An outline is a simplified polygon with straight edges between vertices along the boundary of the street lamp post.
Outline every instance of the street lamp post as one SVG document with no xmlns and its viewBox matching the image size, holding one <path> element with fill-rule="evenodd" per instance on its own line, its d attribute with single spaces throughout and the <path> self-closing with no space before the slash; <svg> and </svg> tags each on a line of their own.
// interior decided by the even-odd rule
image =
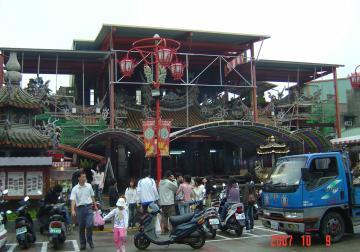
<svg viewBox="0 0 360 252">
<path fill-rule="evenodd" d="M 177 60 L 176 52 L 180 47 L 180 43 L 177 41 L 172 39 L 162 38 L 156 35 L 152 38 L 147 38 L 136 41 L 132 44 L 133 47 L 128 51 L 126 57 L 120 60 L 119 62 L 121 73 L 126 77 L 130 77 L 133 73 L 136 66 L 142 61 L 148 65 L 155 65 L 155 81 L 152 83 L 154 88 L 152 94 L 152 96 L 156 98 L 156 110 L 155 127 L 156 149 L 156 159 L 157 169 L 156 174 L 158 183 L 160 181 L 162 173 L 162 162 L 159 147 L 159 133 L 161 116 L 160 111 L 160 93 L 159 70 L 160 65 L 166 68 L 169 68 L 175 81 L 178 80 L 183 76 L 185 66 L 181 62 Z M 135 60 L 129 57 L 131 53 L 137 53 L 141 55 L 142 60 L 136 63 Z M 176 61 L 173 61 L 174 57 Z"/>
</svg>

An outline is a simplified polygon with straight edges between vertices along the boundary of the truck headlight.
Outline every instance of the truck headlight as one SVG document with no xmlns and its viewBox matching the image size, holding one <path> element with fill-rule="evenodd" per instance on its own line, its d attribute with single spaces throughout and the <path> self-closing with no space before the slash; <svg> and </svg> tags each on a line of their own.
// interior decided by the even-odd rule
<svg viewBox="0 0 360 252">
<path fill-rule="evenodd" d="M 270 216 L 270 212 L 267 210 L 263 210 L 263 215 L 266 216 Z"/>
<path fill-rule="evenodd" d="M 303 212 L 285 212 L 285 218 L 296 219 L 302 219 L 304 217 Z"/>
</svg>

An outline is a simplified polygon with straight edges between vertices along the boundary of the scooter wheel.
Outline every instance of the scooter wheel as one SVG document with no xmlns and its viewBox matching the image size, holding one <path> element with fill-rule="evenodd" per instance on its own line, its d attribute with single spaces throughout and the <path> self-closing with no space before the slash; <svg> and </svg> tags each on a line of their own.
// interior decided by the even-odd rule
<svg viewBox="0 0 360 252">
<path fill-rule="evenodd" d="M 238 227 L 235 231 L 235 232 L 237 236 L 241 236 L 243 232 L 243 227 Z"/>
<path fill-rule="evenodd" d="M 60 242 L 58 238 L 53 238 L 52 242 L 53 244 L 53 246 L 55 250 L 59 250 L 60 246 Z"/>
<path fill-rule="evenodd" d="M 134 239 L 134 244 L 136 248 L 140 250 L 145 250 L 148 246 L 149 248 L 150 242 L 150 240 L 144 236 L 142 235 L 138 236 L 135 236 Z"/>
<path fill-rule="evenodd" d="M 211 239 L 214 239 L 216 236 L 216 230 L 212 229 L 210 231 L 211 235 Z"/>
<path fill-rule="evenodd" d="M 205 243 L 205 235 L 201 234 L 203 235 L 200 235 L 200 236 L 196 242 L 192 242 L 188 244 L 194 249 L 200 249 Z"/>
<path fill-rule="evenodd" d="M 29 243 L 28 239 L 24 239 L 23 243 L 22 244 L 22 248 L 24 249 L 28 249 L 30 246 L 30 241 Z"/>
</svg>

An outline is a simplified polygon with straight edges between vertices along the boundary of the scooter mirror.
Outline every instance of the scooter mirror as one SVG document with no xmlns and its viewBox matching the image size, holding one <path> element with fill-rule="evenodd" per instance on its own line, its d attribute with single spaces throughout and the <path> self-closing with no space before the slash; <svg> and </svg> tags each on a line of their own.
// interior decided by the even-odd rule
<svg viewBox="0 0 360 252">
<path fill-rule="evenodd" d="M 12 213 L 12 211 L 11 210 L 7 210 L 6 213 L 7 215 L 8 213 L 8 215 Z"/>
<path fill-rule="evenodd" d="M 25 196 L 24 200 L 26 203 L 29 199 L 29 196 Z"/>
<path fill-rule="evenodd" d="M 3 196 L 4 195 L 8 194 L 8 189 L 6 189 L 2 191 Z"/>
</svg>

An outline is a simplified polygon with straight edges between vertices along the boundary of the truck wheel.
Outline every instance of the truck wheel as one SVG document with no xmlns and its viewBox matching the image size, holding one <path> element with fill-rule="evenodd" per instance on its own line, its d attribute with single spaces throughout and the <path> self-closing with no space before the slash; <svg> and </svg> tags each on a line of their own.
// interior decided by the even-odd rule
<svg viewBox="0 0 360 252">
<path fill-rule="evenodd" d="M 345 232 L 345 226 L 343 218 L 339 213 L 333 212 L 331 212 L 327 214 L 326 215 L 321 222 L 320 239 L 325 242 L 327 234 L 328 236 L 329 234 L 331 238 L 331 242 L 334 243 L 339 242 L 342 238 Z"/>
</svg>

